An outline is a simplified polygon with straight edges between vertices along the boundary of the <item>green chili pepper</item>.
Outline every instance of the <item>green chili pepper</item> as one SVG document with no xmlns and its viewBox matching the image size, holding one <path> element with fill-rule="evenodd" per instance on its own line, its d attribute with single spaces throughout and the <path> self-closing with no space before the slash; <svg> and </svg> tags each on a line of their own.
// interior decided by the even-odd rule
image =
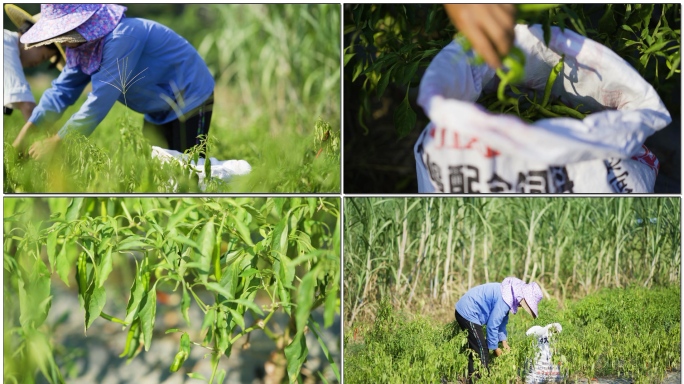
<svg viewBox="0 0 684 384">
<path fill-rule="evenodd" d="M 78 259 L 77 266 L 77 281 L 79 288 L 79 294 L 84 295 L 87 289 L 86 283 L 87 285 L 87 258 L 85 252 L 81 252 Z"/>
<path fill-rule="evenodd" d="M 550 110 L 555 113 L 562 115 L 567 115 L 567 116 L 576 118 L 581 120 L 585 118 L 587 116 L 584 114 L 574 109 L 568 107 L 564 105 L 553 105 L 549 107 Z"/>
<path fill-rule="evenodd" d="M 190 349 L 190 344 L 189 337 L 187 333 L 183 333 L 180 343 L 179 350 L 175 356 L 173 361 L 170 367 L 170 372 L 176 372 L 180 367 L 187 359 L 189 357 Z"/>
<path fill-rule="evenodd" d="M 131 341 L 131 347 L 128 352 L 127 358 L 130 360 L 134 357 L 140 344 L 140 337 L 141 333 L 140 318 L 138 318 L 135 323 L 136 325 L 134 331 L 133 337 Z"/>
<path fill-rule="evenodd" d="M 170 372 L 176 372 L 185 361 L 188 357 L 188 354 L 184 352 L 178 352 L 175 356 L 173 361 L 170 367 Z"/>
<path fill-rule="evenodd" d="M 562 72 L 564 64 L 564 55 L 562 55 L 560 61 L 553 67 L 546 84 L 544 94 L 543 100 L 541 105 L 544 107 L 548 104 L 550 97 L 553 85 L 558 75 Z"/>
<path fill-rule="evenodd" d="M 520 12 L 533 12 L 535 13 L 544 11 L 558 7 L 561 4 L 516 4 L 516 9 Z"/>
<path fill-rule="evenodd" d="M 213 263 L 214 271 L 214 276 L 217 282 L 220 282 L 222 278 L 222 274 L 220 261 L 221 247 L 221 239 L 219 235 L 215 245 L 212 259 Z"/>
<path fill-rule="evenodd" d="M 134 335 L 138 326 L 138 322 L 136 320 L 130 327 L 127 336 L 125 347 L 123 352 L 118 356 L 121 357 L 128 356 L 129 354 L 130 349 L 132 341 L 133 341 Z"/>
</svg>

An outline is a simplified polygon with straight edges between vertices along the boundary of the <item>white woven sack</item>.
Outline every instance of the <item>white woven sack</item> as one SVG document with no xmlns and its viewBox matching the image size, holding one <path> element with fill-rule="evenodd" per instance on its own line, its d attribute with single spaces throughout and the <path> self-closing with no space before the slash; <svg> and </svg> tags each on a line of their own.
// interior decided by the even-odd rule
<svg viewBox="0 0 684 384">
<path fill-rule="evenodd" d="M 544 193 L 574 192 L 579 193 L 652 192 L 659 165 L 657 159 L 643 144 L 645 139 L 671 122 L 671 117 L 654 89 L 625 61 L 607 47 L 568 30 L 562 31 L 554 26 L 548 48 L 544 43 L 541 26 L 518 25 L 515 29 L 516 37 L 515 44 L 526 54 L 525 77 L 519 88 L 543 93 L 546 81 L 553 66 L 565 55 L 564 70 L 553 85 L 552 98 L 559 98 L 572 108 L 580 105 L 594 112 L 582 120 L 567 118 L 546 118 L 530 124 L 514 116 L 491 113 L 475 102 L 483 92 L 494 92 L 498 83 L 494 70 L 485 65 L 473 65 L 470 54 L 453 41 L 433 59 L 421 81 L 418 102 L 431 120 L 414 147 L 420 192 L 471 193 L 481 192 Z"/>
<path fill-rule="evenodd" d="M 563 330 L 559 323 L 553 323 L 544 327 L 536 326 L 531 327 L 526 333 L 527 336 L 533 336 L 537 338 L 537 353 L 533 362 L 530 362 L 526 377 L 526 384 L 536 384 L 560 382 L 564 379 L 559 365 L 553 363 L 553 353 L 550 345 L 553 336 L 550 330 L 559 333 Z"/>
</svg>

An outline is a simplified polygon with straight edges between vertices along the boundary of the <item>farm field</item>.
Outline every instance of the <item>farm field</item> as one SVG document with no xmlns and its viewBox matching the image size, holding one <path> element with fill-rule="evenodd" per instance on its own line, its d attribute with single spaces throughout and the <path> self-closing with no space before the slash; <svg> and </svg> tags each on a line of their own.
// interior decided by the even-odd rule
<svg viewBox="0 0 684 384">
<path fill-rule="evenodd" d="M 385 382 L 464 383 L 468 363 L 466 332 L 461 332 L 454 318 L 454 304 L 472 287 L 512 276 L 541 285 L 544 299 L 540 303 L 539 317 L 534 321 L 528 314 L 509 315 L 508 332 L 511 351 L 496 359 L 479 383 L 525 382 L 527 361 L 535 355 L 536 338 L 524 336 L 529 327 L 559 322 L 564 330 L 555 336 L 553 348 L 568 382 L 584 382 L 598 378 L 603 382 L 670 383 L 680 370 L 681 261 L 680 202 L 677 198 L 349 198 L 345 200 L 344 285 L 344 377 L 346 383 Z"/>
<path fill-rule="evenodd" d="M 142 116 L 117 103 L 90 137 L 70 136 L 51 160 L 36 162 L 12 149 L 11 144 L 24 122 L 19 112 L 4 117 L 4 189 L 6 193 L 77 192 L 139 192 L 296 193 L 332 193 L 340 191 L 340 6 L 331 4 L 313 5 L 232 5 L 220 4 L 202 5 L 186 4 L 175 14 L 168 12 L 155 13 L 152 5 L 132 5 L 130 12 L 146 11 L 142 16 L 164 23 L 189 40 L 205 60 L 216 81 L 214 108 L 208 142 L 208 156 L 223 160 L 245 160 L 251 165 L 251 174 L 233 177 L 228 184 L 215 179 L 198 186 L 197 177 L 190 172 L 187 164 L 163 164 L 151 158 L 151 147 L 157 142 L 142 135 Z M 28 77 L 37 100 L 58 72 L 32 71 Z M 56 131 L 85 100 L 85 93 L 49 131 L 36 133 L 31 142 Z"/>
<path fill-rule="evenodd" d="M 258 378 L 280 382 L 288 379 L 340 383 L 340 255 L 339 198 L 83 198 L 8 198 L 4 199 L 3 284 L 3 383 L 181 382 L 236 383 Z"/>
<path fill-rule="evenodd" d="M 498 358 L 494 358 L 488 374 L 477 383 L 522 383 L 537 338 L 525 336 L 526 330 L 534 325 L 544 326 L 557 321 L 563 325 L 563 330 L 555 339 L 555 353 L 569 383 L 586 381 L 598 378 L 610 382 L 609 378 L 623 378 L 624 382 L 645 383 L 661 383 L 672 370 L 680 370 L 680 291 L 678 287 L 651 289 L 642 288 L 606 289 L 577 300 L 568 300 L 562 309 L 556 300 L 541 300 L 539 318 L 535 320 L 524 314 L 510 315 L 508 331 L 511 351 Z M 422 315 L 420 310 L 410 312 L 395 310 L 389 302 L 381 304 L 375 322 L 358 324 L 349 332 L 345 333 L 345 383 L 446 382 L 461 383 L 467 372 L 466 333 L 460 330 L 452 315 Z"/>
</svg>

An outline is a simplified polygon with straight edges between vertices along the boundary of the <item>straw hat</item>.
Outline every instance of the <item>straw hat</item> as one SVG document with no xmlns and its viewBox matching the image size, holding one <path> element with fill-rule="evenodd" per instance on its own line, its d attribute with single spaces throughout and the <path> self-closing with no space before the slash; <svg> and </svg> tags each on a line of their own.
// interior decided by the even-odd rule
<svg viewBox="0 0 684 384">
<path fill-rule="evenodd" d="M 28 48 L 55 43 L 83 43 L 87 40 L 79 33 L 75 29 L 84 23 L 89 19 L 100 9 L 105 6 L 102 4 L 41 4 L 41 17 L 31 29 L 21 36 L 20 41 L 25 44 Z"/>
<path fill-rule="evenodd" d="M 25 23 L 30 22 L 33 26 L 37 23 L 41 16 L 40 13 L 32 16 L 21 8 L 13 4 L 5 4 L 4 8 L 6 13 L 14 25 L 19 29 L 23 27 Z M 50 58 L 50 60 L 54 65 L 55 61 L 57 67 L 61 72 L 66 62 L 66 57 L 64 49 L 59 42 L 55 42 L 55 44 L 60 54 L 61 55 L 56 55 Z M 27 45 L 27 49 L 32 48 Z M 53 43 L 51 42 L 46 44 Z"/>
</svg>

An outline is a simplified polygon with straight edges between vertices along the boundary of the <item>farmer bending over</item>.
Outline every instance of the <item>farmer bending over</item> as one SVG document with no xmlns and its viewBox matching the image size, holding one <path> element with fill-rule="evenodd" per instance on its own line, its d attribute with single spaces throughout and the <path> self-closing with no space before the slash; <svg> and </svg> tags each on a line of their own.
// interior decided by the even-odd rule
<svg viewBox="0 0 684 384">
<path fill-rule="evenodd" d="M 509 350 L 506 328 L 509 316 L 509 311 L 515 314 L 520 306 L 536 319 L 538 312 L 538 304 L 542 298 L 542 293 L 538 283 L 527 284 L 515 277 L 507 277 L 500 283 L 491 283 L 480 285 L 470 289 L 455 305 L 455 317 L 460 327 L 468 331 L 468 347 L 478 355 L 484 368 L 488 368 L 489 358 L 489 353 L 487 349 L 492 350 L 498 358 L 503 352 L 498 345 L 501 341 L 504 350 Z M 470 354 L 468 368 L 468 381 L 469 383 L 474 371 L 474 360 Z M 487 325 L 487 338 L 485 339 L 483 331 L 483 325 Z"/>
<path fill-rule="evenodd" d="M 23 114 L 24 120 L 28 121 L 36 105 L 30 86 L 23 72 L 23 68 L 31 68 L 39 65 L 49 59 L 52 63 L 51 67 L 56 67 L 61 70 L 64 64 L 64 52 L 59 44 L 44 45 L 34 49 L 27 49 L 19 41 L 20 36 L 33 26 L 39 18 L 40 14 L 32 16 L 22 9 L 12 4 L 5 4 L 5 11 L 13 24 L 17 27 L 18 31 L 14 32 L 4 29 L 4 112 L 7 116 L 12 113 L 13 109 L 17 109 Z"/>
<path fill-rule="evenodd" d="M 66 67 L 43 96 L 14 142 L 15 147 L 20 146 L 27 133 L 35 127 L 49 125 L 61 117 L 67 107 L 74 104 L 88 83 L 92 84 L 92 89 L 83 105 L 53 137 L 34 143 L 28 153 L 34 158 L 40 158 L 53 151 L 64 136 L 72 129 L 89 136 L 107 114 L 117 100 L 137 112 L 144 114 L 144 129 L 155 131 L 167 140 L 167 148 L 183 152 L 199 143 L 198 136 L 208 134 L 213 104 L 214 80 L 206 65 L 192 45 L 170 29 L 156 22 L 139 18 L 125 18 L 126 7 L 112 4 L 41 4 L 42 18 L 19 39 L 30 48 L 60 42 L 66 49 Z"/>
</svg>

